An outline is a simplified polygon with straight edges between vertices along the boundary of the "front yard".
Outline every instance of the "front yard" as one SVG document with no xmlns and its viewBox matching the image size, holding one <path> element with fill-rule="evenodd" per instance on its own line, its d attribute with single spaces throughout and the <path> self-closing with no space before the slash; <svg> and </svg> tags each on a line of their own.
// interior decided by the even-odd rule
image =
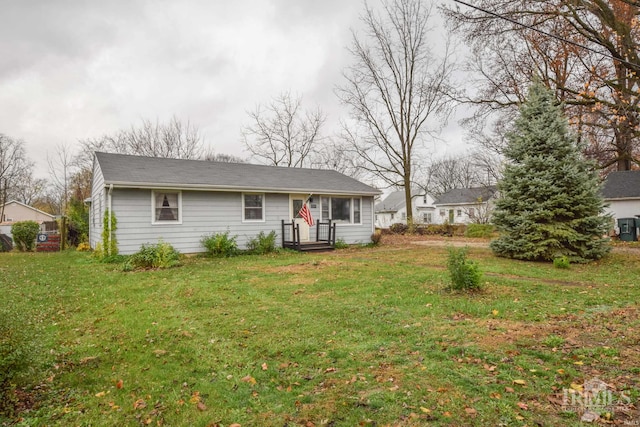
<svg viewBox="0 0 640 427">
<path fill-rule="evenodd" d="M 591 408 L 604 416 L 597 423 L 639 425 L 640 369 L 639 255 L 632 253 L 614 253 L 604 260 L 563 270 L 544 264 L 511 261 L 494 257 L 487 248 L 471 247 L 469 253 L 484 272 L 485 291 L 477 295 L 446 293 L 446 248 L 405 243 L 311 255 L 286 252 L 270 256 L 243 256 L 227 259 L 187 258 L 181 267 L 168 270 L 125 273 L 113 265 L 96 263 L 87 254 L 70 252 L 59 254 L 0 254 L 0 288 L 3 310 L 19 314 L 30 334 L 37 337 L 33 386 L 19 392 L 22 414 L 1 420 L 3 424 L 34 425 L 103 425 L 286 426 L 423 425 L 446 426 L 579 426 L 583 410 Z M 585 385 L 601 386 L 598 403 L 586 397 Z"/>
</svg>

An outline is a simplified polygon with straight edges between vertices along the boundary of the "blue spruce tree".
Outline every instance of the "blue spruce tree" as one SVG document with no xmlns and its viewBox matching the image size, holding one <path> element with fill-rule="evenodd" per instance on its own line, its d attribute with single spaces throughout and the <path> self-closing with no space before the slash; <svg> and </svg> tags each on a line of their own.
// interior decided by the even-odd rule
<svg viewBox="0 0 640 427">
<path fill-rule="evenodd" d="M 608 229 L 610 219 L 603 215 L 604 204 L 600 191 L 600 181 L 594 165 L 584 158 L 552 93 L 539 82 L 534 82 L 530 88 L 526 102 L 522 105 L 513 129 L 507 136 L 507 146 L 504 152 L 507 159 L 503 177 L 498 186 L 500 196 L 496 202 L 493 220 L 501 236 L 490 244 L 496 255 L 515 259 L 549 261 L 565 255 L 571 262 L 585 262 L 603 257 L 610 249 L 607 239 L 603 238 Z"/>
</svg>

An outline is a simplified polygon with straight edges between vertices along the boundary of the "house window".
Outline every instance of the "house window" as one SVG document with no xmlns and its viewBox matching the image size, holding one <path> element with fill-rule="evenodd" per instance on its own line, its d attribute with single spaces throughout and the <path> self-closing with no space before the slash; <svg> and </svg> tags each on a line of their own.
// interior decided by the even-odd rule
<svg viewBox="0 0 640 427">
<path fill-rule="evenodd" d="M 338 223 L 353 223 L 357 224 L 361 223 L 361 200 L 358 198 L 332 197 L 321 197 L 321 207 L 322 219 L 325 220 L 330 219 Z"/>
<path fill-rule="evenodd" d="M 404 220 L 406 220 L 406 213 L 403 212 L 401 215 L 401 219 Z"/>
<path fill-rule="evenodd" d="M 440 216 L 444 216 L 446 215 L 446 211 L 444 209 L 440 209 L 439 212 Z"/>
<path fill-rule="evenodd" d="M 475 209 L 473 208 L 469 208 L 468 211 L 468 216 L 471 218 L 475 218 Z"/>
<path fill-rule="evenodd" d="M 153 223 L 159 224 L 170 223 L 181 223 L 181 192 L 176 192 L 152 191 L 153 207 Z"/>
<path fill-rule="evenodd" d="M 457 217 L 461 217 L 462 215 L 462 209 L 458 209 L 457 212 Z"/>
<path fill-rule="evenodd" d="M 426 204 L 424 205 L 428 204 L 427 196 L 426 193 L 423 197 L 423 204 Z"/>
<path fill-rule="evenodd" d="M 243 194 L 243 221 L 264 221 L 264 194 Z"/>
<path fill-rule="evenodd" d="M 432 222 L 432 214 L 430 213 L 424 213 L 423 216 L 423 222 L 428 224 Z"/>
<path fill-rule="evenodd" d="M 394 218 L 394 214 L 392 212 L 391 216 L 391 220 L 395 219 Z"/>
</svg>

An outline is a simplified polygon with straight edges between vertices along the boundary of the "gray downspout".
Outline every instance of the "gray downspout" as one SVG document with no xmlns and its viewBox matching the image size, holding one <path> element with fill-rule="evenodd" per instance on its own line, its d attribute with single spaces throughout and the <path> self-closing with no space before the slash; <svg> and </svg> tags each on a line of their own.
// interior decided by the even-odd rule
<svg viewBox="0 0 640 427">
<path fill-rule="evenodd" d="M 112 240 L 112 222 L 111 218 L 112 214 L 112 198 L 113 184 L 110 184 L 108 192 L 107 204 L 108 222 L 108 247 L 107 251 L 109 256 L 112 256 L 111 252 L 112 246 L 111 244 Z"/>
</svg>

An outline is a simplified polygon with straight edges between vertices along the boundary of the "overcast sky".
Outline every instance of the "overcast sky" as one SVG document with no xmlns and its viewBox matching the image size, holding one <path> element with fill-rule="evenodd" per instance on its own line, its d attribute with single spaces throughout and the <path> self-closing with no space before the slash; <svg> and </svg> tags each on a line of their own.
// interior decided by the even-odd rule
<svg viewBox="0 0 640 427">
<path fill-rule="evenodd" d="M 166 121 L 173 115 L 198 127 L 207 144 L 216 152 L 248 157 L 240 140 L 241 127 L 247 123 L 247 111 L 284 91 L 300 94 L 306 107 L 320 106 L 329 116 L 325 133 L 331 133 L 343 111 L 332 90 L 342 82 L 342 69 L 351 62 L 346 49 L 351 39 L 351 29 L 358 26 L 364 2 L 353 0 L 174 0 L 122 0 L 94 1 L 72 0 L 0 0 L 0 132 L 25 141 L 29 157 L 36 162 L 39 176 L 46 174 L 46 156 L 54 154 L 58 144 L 77 145 L 78 140 L 97 137 L 139 124 L 142 119 Z M 450 150 L 460 145 L 461 137 L 454 123 L 445 136 Z"/>
</svg>

